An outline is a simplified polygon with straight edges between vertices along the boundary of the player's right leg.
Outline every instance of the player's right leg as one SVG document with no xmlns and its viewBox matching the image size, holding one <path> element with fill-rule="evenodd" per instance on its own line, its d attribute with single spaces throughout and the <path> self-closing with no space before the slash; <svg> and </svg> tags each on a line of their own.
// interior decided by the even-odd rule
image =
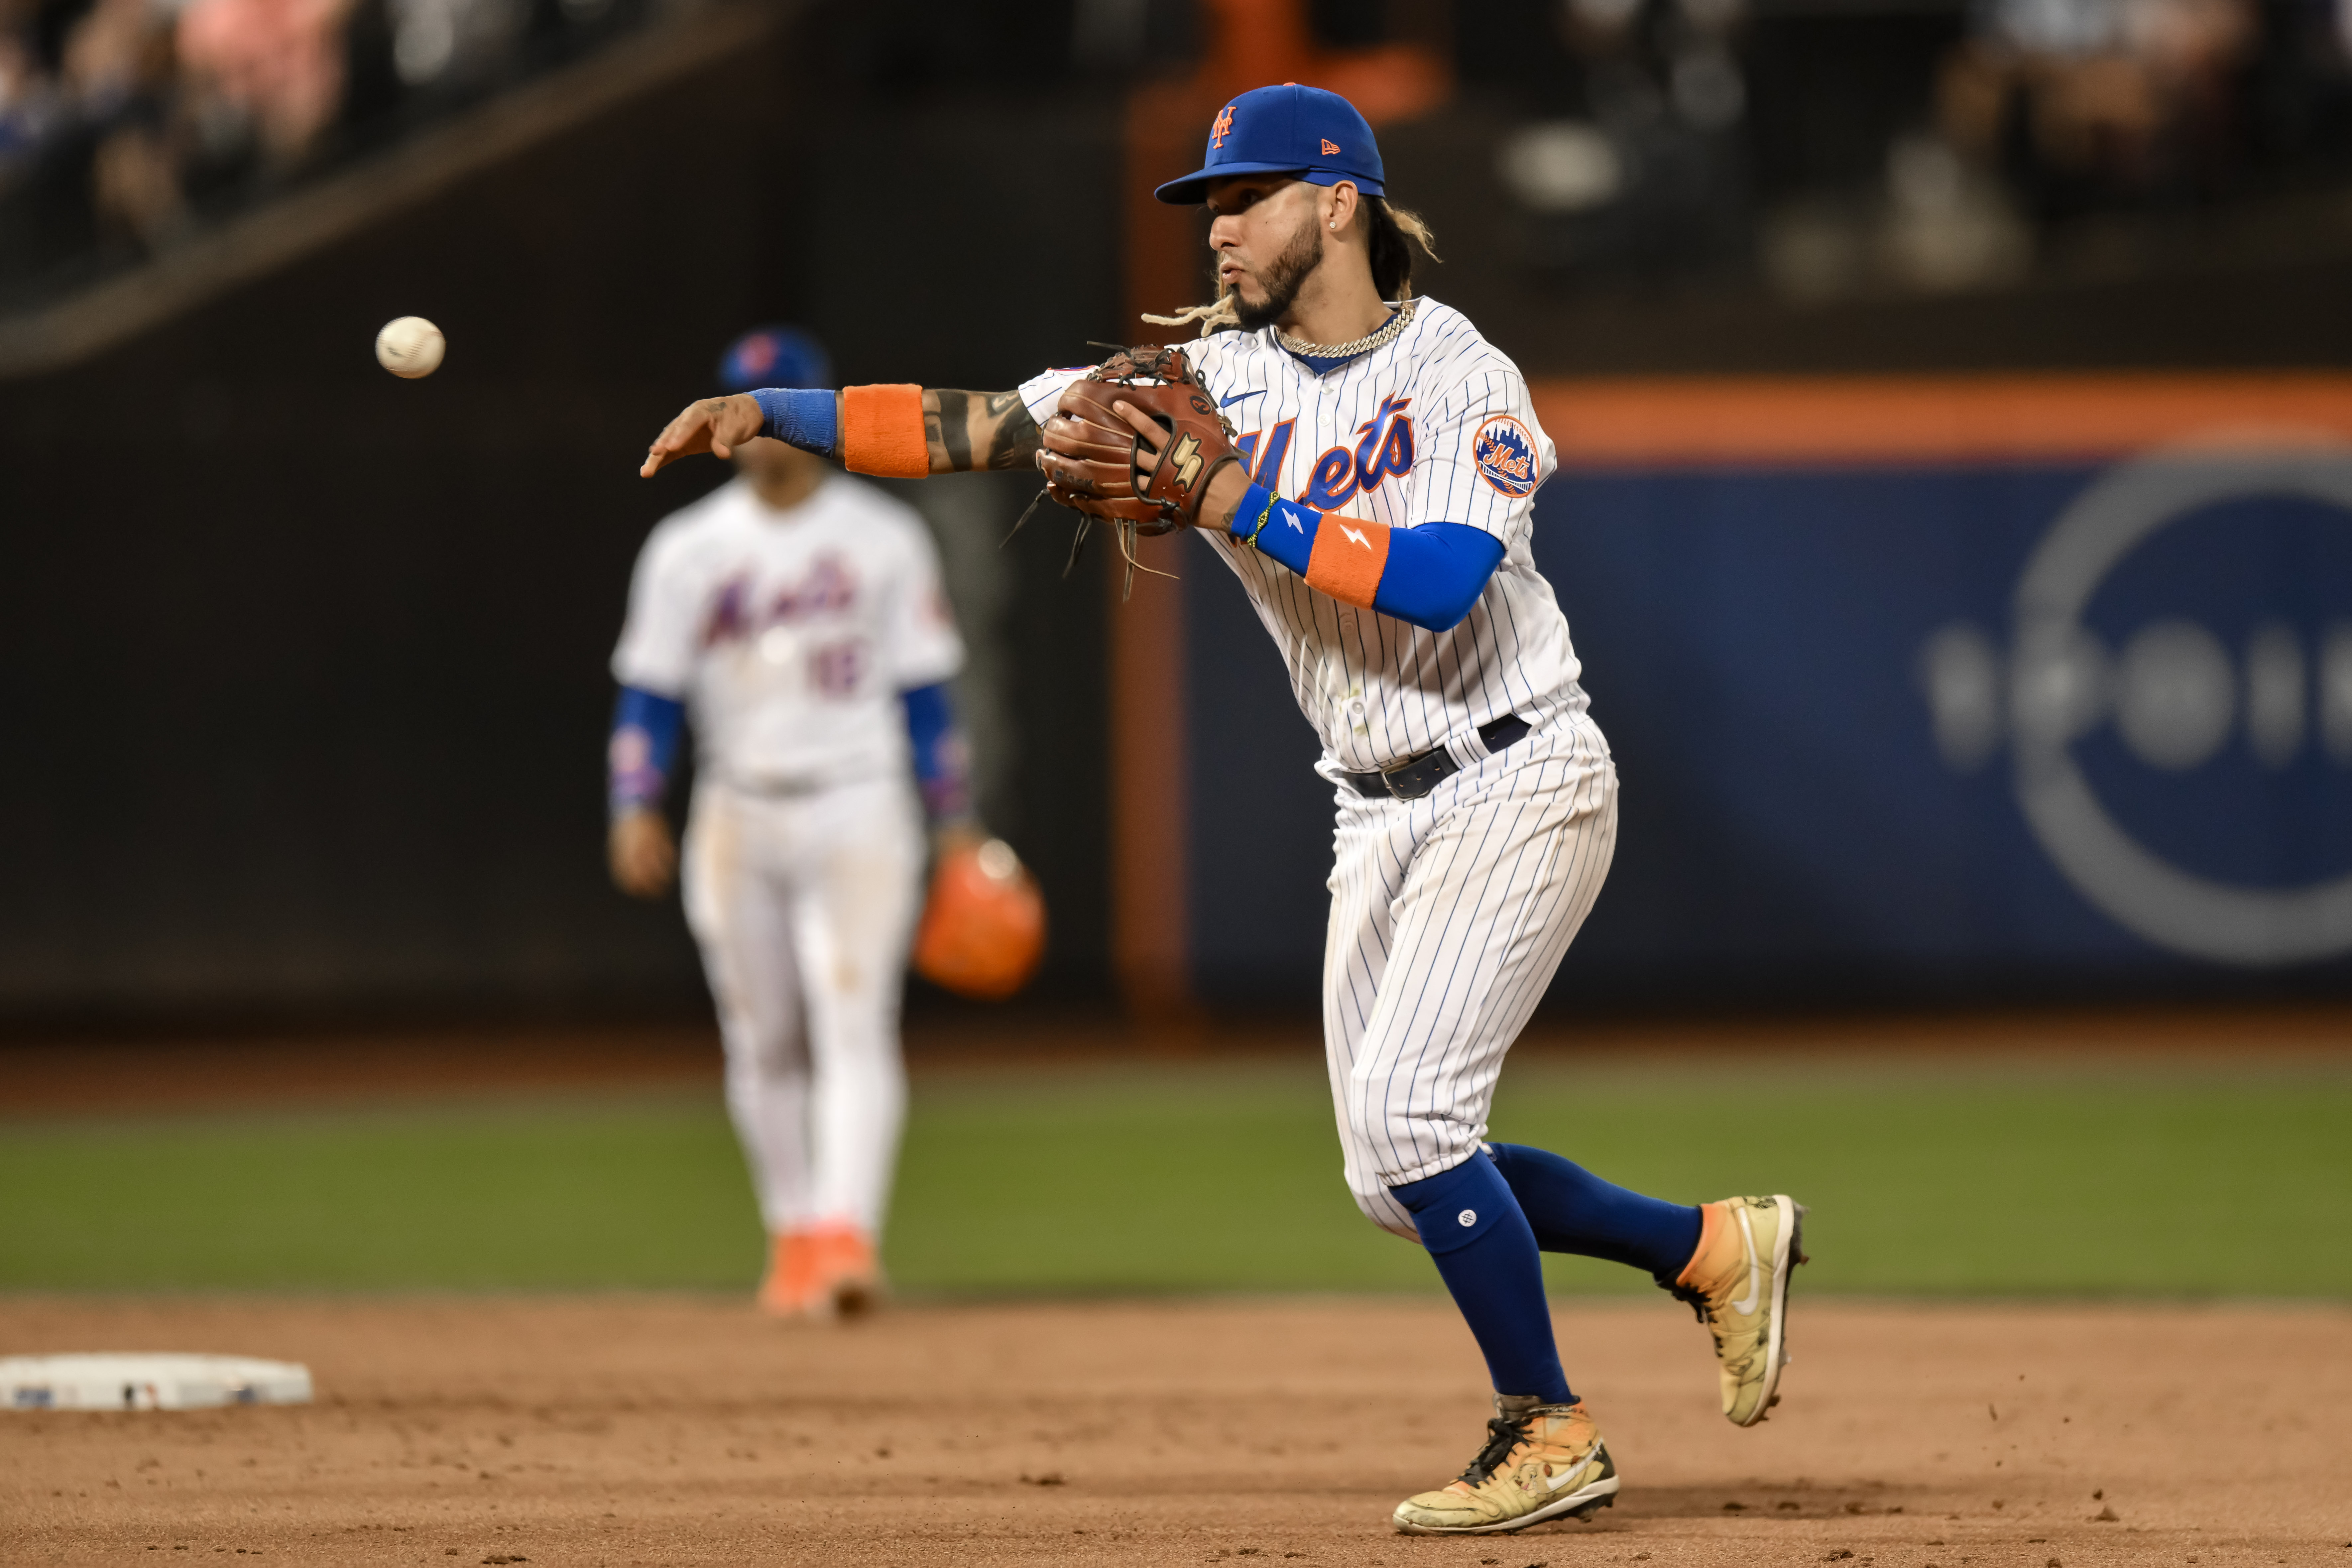
<svg viewBox="0 0 2352 1568">
<path fill-rule="evenodd" d="M 1589 1412 L 1568 1387 L 1553 1340 L 1534 1234 L 1481 1140 L 1499 1064 L 1598 891 L 1614 837 L 1614 780 L 1597 734 L 1580 723 L 1413 804 L 1340 796 L 1326 973 L 1327 1042 L 1350 1188 L 1370 1218 L 1423 1241 L 1487 1362 L 1499 1411 L 1487 1443 L 1458 1480 L 1401 1503 L 1393 1521 L 1407 1533 L 1498 1533 L 1607 1505 L 1620 1483 Z"/>
<path fill-rule="evenodd" d="M 806 990 L 814 1073 L 812 1209 L 821 1288 L 835 1311 L 852 1316 L 877 1305 L 884 1289 L 878 1248 L 904 1122 L 906 1087 L 898 1024 L 905 966 L 919 904 L 925 846 L 919 806 L 908 784 L 895 776 L 833 788 L 798 804 L 794 827 L 795 904 L 794 935 Z"/>
<path fill-rule="evenodd" d="M 791 928 L 790 886 L 777 872 L 779 827 L 773 804 L 738 795 L 713 782 L 698 785 L 681 856 L 682 890 L 688 921 L 698 943 L 719 1021 L 726 1061 L 726 1099 L 770 1240 L 770 1258 L 759 1298 L 761 1308 L 780 1316 L 802 1315 L 813 1305 L 815 1282 L 807 1236 L 813 1189 L 809 1135 L 811 1072 L 802 1025 L 801 989 Z"/>
</svg>

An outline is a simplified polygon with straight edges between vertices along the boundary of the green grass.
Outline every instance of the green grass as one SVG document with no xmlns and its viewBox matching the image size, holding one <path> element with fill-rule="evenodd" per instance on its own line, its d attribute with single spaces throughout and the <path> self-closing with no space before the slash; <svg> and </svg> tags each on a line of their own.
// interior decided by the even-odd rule
<svg viewBox="0 0 2352 1568">
<path fill-rule="evenodd" d="M 1507 1074 L 1493 1135 L 1554 1148 L 1624 1184 L 1686 1201 L 1754 1189 L 1790 1191 L 1812 1206 L 1808 1292 L 2352 1297 L 2352 1251 L 2329 1244 L 2352 1192 L 2352 1072 L 2304 1070 L 1808 1068 L 1757 1092 L 1712 1067 L 1586 1071 L 1539 1061 Z M 494 1101 L 369 1110 L 0 1124 L 0 1289 L 745 1287 L 756 1276 L 761 1243 L 742 1171 L 715 1093 Z M 1320 1067 L 1221 1063 L 1192 1068 L 1117 1068 L 936 1076 L 919 1083 L 888 1255 L 900 1288 L 917 1293 L 1434 1289 L 1427 1259 L 1359 1219 L 1343 1190 Z M 1588 1259 L 1552 1260 L 1560 1291 L 1647 1291 L 1647 1279 Z"/>
</svg>

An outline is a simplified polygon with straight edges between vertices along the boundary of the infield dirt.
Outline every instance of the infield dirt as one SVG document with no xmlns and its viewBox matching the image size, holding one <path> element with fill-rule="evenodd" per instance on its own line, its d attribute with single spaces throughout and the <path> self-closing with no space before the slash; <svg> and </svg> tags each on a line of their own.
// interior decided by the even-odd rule
<svg viewBox="0 0 2352 1568">
<path fill-rule="evenodd" d="M 1571 1379 L 1597 1410 L 1626 1481 L 1613 1510 L 1507 1537 L 1432 1540 L 1394 1536 L 1384 1522 L 1396 1500 L 1457 1472 L 1483 1436 L 1482 1371 L 1457 1320 L 1441 1300 L 1383 1299 L 909 1307 L 844 1330 L 776 1326 L 736 1301 L 692 1298 L 304 1299 L 197 1298 L 0 1300 L 0 1351 L 207 1350 L 308 1362 L 321 1393 L 313 1407 L 136 1415 L 0 1414 L 0 1560 L 9 1563 L 182 1563 L 246 1554 L 307 1563 L 569 1564 L 1139 1563 L 1418 1565 L 1840 1563 L 1848 1568 L 2086 1568 L 2108 1563 L 2352 1567 L 2352 1320 L 2341 1307 L 2209 1309 L 1791 1303 L 1793 1364 L 1773 1419 L 1747 1432 L 1720 1420 L 1706 1337 L 1674 1303 L 1565 1305 L 1558 1321 Z"/>
</svg>

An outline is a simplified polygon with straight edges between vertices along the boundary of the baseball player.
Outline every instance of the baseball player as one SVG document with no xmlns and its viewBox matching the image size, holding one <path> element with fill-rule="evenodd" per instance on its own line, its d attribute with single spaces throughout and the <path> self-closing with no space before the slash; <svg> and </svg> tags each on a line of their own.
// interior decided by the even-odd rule
<svg viewBox="0 0 2352 1568">
<path fill-rule="evenodd" d="M 877 1249 L 901 1130 L 905 1091 L 898 1034 L 899 999 L 925 858 L 924 813 L 947 843 L 971 836 L 965 752 L 942 685 L 961 668 L 964 652 L 942 595 L 934 543 L 916 512 L 782 441 L 754 439 L 733 447 L 734 480 L 661 521 L 642 548 L 613 669 L 621 688 L 610 747 L 610 868 L 623 889 L 649 899 L 666 893 L 677 858 L 661 806 L 683 720 L 690 710 L 698 747 L 697 780 L 684 844 L 683 894 L 722 1025 L 728 1102 L 772 1243 L 759 1304 L 777 1316 L 829 1318 L 873 1306 L 882 1285 Z M 823 349 L 800 331 L 770 327 L 739 340 L 721 363 L 721 388 L 823 385 L 831 379 Z"/>
<path fill-rule="evenodd" d="M 842 457 L 851 469 L 913 475 L 1037 463 L 1057 500 L 1100 517 L 1195 527 L 1239 579 L 1286 661 L 1297 703 L 1319 735 L 1337 809 L 1324 990 L 1327 1050 L 1347 1183 L 1367 1217 L 1427 1248 L 1486 1360 L 1496 1397 L 1487 1441 L 1457 1480 L 1400 1503 L 1392 1522 L 1411 1533 L 1502 1532 L 1611 1504 L 1621 1482 L 1593 1416 L 1563 1376 L 1538 1269 L 1540 1249 L 1605 1258 L 1643 1269 L 1698 1310 L 1716 1342 L 1724 1415 L 1748 1426 L 1776 1401 L 1801 1211 L 1785 1194 L 1675 1205 L 1616 1187 L 1554 1153 L 1485 1140 L 1500 1065 L 1597 896 L 1614 847 L 1617 781 L 1607 745 L 1590 716 L 1565 618 L 1529 551 L 1534 494 L 1555 463 L 1518 369 L 1459 313 L 1410 289 L 1418 220 L 1386 202 L 1381 162 L 1367 122 L 1337 94 L 1286 84 L 1242 94 L 1214 117 L 1203 168 L 1158 189 L 1161 201 L 1207 204 L 1219 298 L 1167 321 L 1202 322 L 1191 362 L 1142 350 L 1092 371 L 1051 371 L 1006 394 L 877 385 L 711 399 L 688 407 L 655 441 L 642 470 L 765 435 Z"/>
</svg>

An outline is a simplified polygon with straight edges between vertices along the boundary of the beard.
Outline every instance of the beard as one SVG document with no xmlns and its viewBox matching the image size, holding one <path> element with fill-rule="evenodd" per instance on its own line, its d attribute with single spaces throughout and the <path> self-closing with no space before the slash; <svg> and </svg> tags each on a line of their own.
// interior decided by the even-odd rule
<svg viewBox="0 0 2352 1568">
<path fill-rule="evenodd" d="M 1276 323 L 1289 312 L 1306 279 L 1316 269 L 1324 257 L 1324 233 L 1310 219 L 1264 270 L 1258 279 L 1265 290 L 1265 301 L 1252 306 L 1242 296 L 1237 284 L 1228 290 L 1239 323 L 1244 331 L 1254 331 Z"/>
</svg>

